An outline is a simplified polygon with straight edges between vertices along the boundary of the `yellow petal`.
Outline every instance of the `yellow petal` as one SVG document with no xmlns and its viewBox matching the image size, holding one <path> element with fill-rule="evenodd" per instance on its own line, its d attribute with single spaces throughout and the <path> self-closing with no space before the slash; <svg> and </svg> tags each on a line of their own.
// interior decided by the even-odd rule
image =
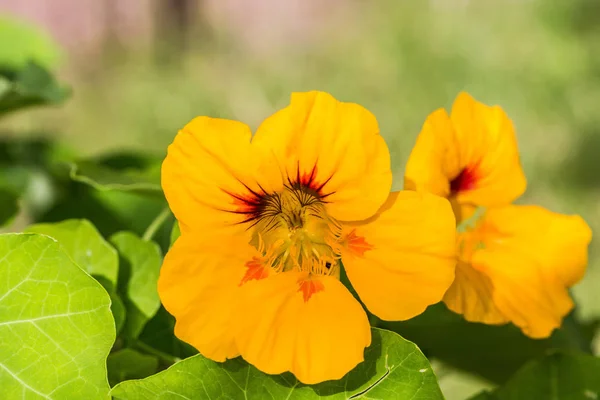
<svg viewBox="0 0 600 400">
<path fill-rule="evenodd" d="M 427 306 L 439 302 L 452 282 L 456 263 L 455 253 L 456 239 L 455 221 L 449 201 L 425 192 L 400 191 L 390 194 L 388 200 L 375 217 L 359 223 L 344 224 L 345 244 L 342 250 L 342 260 L 348 277 L 363 302 L 372 313 L 385 320 L 403 320 L 411 318 L 423 312 Z"/>
<path fill-rule="evenodd" d="M 369 345 L 371 340 L 369 323 L 366 314 L 360 305 L 336 278 L 325 276 L 308 277 L 306 273 L 289 271 L 258 281 L 251 281 L 243 285 L 235 324 L 236 344 L 243 358 L 263 372 L 276 375 L 290 370 L 304 384 L 314 384 L 329 380 L 336 380 L 341 378 L 358 364 L 364 360 L 364 349 Z"/>
<path fill-rule="evenodd" d="M 389 151 L 385 142 L 379 134 L 379 128 L 375 117 L 364 108 L 356 104 L 339 102 L 327 93 L 317 92 L 293 93 L 290 105 L 267 119 L 261 125 L 253 139 L 253 144 L 262 149 L 265 154 L 273 154 L 281 167 L 281 173 L 293 181 L 299 181 L 312 188 L 326 200 L 327 211 L 332 217 L 342 220 L 356 220 L 370 218 L 385 201 L 390 190 L 392 180 Z"/>
<path fill-rule="evenodd" d="M 459 148 L 458 150 L 462 172 L 471 174 L 474 181 L 468 190 L 458 190 L 457 197 L 460 203 L 470 203 L 481 206 L 497 206 L 510 204 L 524 192 L 526 187 L 526 181 L 520 162 L 515 132 L 512 122 L 500 106 L 488 106 L 475 100 L 472 96 L 463 92 L 458 95 L 452 107 L 451 118 Z"/>
<path fill-rule="evenodd" d="M 464 168 L 459 157 L 459 144 L 456 140 L 456 136 L 450 118 L 444 109 L 438 109 L 429 115 L 425 122 L 408 159 L 405 172 L 405 189 L 412 190 L 423 190 L 444 197 L 450 197 L 450 181 L 459 174 L 462 168 Z"/>
<path fill-rule="evenodd" d="M 473 230 L 460 235 L 459 241 L 462 245 L 461 262 L 453 285 L 443 299 L 450 309 L 465 316 L 470 321 L 489 323 L 500 323 L 508 320 L 520 327 L 525 334 L 537 338 L 548 337 L 554 329 L 560 326 L 562 319 L 574 306 L 566 289 L 583 277 L 587 261 L 587 249 L 591 239 L 591 230 L 580 217 L 557 214 L 535 206 L 509 206 L 488 210 Z"/>
<path fill-rule="evenodd" d="M 574 306 L 564 285 L 554 276 L 546 274 L 530 260 L 521 257 L 517 254 L 498 251 L 482 251 L 474 254 L 472 261 L 473 265 L 487 275 L 494 285 L 493 300 L 499 312 L 504 315 L 527 335 L 534 338 L 547 338 L 557 328 L 561 325 L 562 319 Z"/>
<path fill-rule="evenodd" d="M 502 250 L 517 252 L 537 261 L 537 263 L 549 273 L 556 275 L 568 288 L 583 279 L 588 261 L 588 246 L 591 241 L 592 233 L 586 222 L 579 215 L 567 215 L 555 213 L 538 206 L 511 206 L 491 210 L 486 213 L 485 221 L 489 226 L 493 226 L 499 236 L 515 238 L 515 240 L 505 240 L 502 244 Z"/>
<path fill-rule="evenodd" d="M 509 322 L 509 319 L 500 312 L 493 301 L 493 285 L 489 277 L 483 273 L 475 269 L 472 265 L 459 261 L 456 268 L 455 279 L 454 281 L 444 296 L 444 301 L 447 307 L 452 311 L 462 315 L 467 321 L 474 322 L 478 322 L 495 325 Z"/>
<path fill-rule="evenodd" d="M 261 157 L 251 146 L 251 131 L 247 125 L 234 121 L 204 117 L 198 117 L 185 126 L 177 135 L 174 141 L 169 147 L 167 156 L 163 163 L 161 174 L 161 183 L 168 202 L 177 219 L 190 229 L 199 230 L 226 225 L 231 226 L 248 218 L 247 207 L 242 200 L 253 201 L 265 190 L 281 189 L 282 183 L 279 176 L 279 187 L 265 187 L 265 182 L 273 184 L 279 174 L 274 172 L 266 176 L 264 171 L 277 171 L 277 167 L 267 169 L 264 164 L 269 162 L 269 158 Z M 262 178 L 259 184 L 257 176 Z"/>
<path fill-rule="evenodd" d="M 443 109 L 436 110 L 428 117 L 417 139 L 406 166 L 405 179 L 405 188 L 412 190 L 423 190 L 445 197 L 451 198 L 456 204 L 457 218 L 459 222 L 468 218 L 469 210 L 464 207 L 470 204 L 477 206 L 499 206 L 509 204 L 525 191 L 526 181 L 520 165 L 516 138 L 512 122 L 499 106 L 490 107 L 478 102 L 466 93 L 462 93 L 456 98 L 450 118 Z"/>
<path fill-rule="evenodd" d="M 231 242 L 231 247 L 226 246 L 208 245 L 196 235 L 183 233 L 177 240 L 166 256 L 161 269 L 158 284 L 159 295 L 166 310 L 176 318 L 175 333 L 177 337 L 195 347 L 204 356 L 217 361 L 235 357 L 239 354 L 235 346 L 231 329 L 233 303 L 240 284 L 248 270 L 245 264 L 257 255 L 254 249 L 242 242 Z M 235 251 L 230 250 L 235 245 Z"/>
</svg>

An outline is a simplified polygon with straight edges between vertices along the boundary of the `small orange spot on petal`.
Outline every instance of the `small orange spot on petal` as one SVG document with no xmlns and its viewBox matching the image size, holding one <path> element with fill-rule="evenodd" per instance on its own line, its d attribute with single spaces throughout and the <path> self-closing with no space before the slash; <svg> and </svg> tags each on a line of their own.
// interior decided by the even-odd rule
<svg viewBox="0 0 600 400">
<path fill-rule="evenodd" d="M 263 260 L 259 257 L 253 257 L 253 259 L 249 261 L 245 264 L 247 268 L 247 270 L 239 285 L 240 286 L 247 282 L 251 280 L 258 280 L 263 279 L 268 277 L 269 271 L 268 266 L 264 265 Z"/>
<path fill-rule="evenodd" d="M 320 291 L 324 290 L 324 284 L 318 280 L 308 278 L 310 279 L 304 279 L 299 282 L 299 287 L 298 291 L 302 291 L 304 301 L 306 302 L 310 299 L 312 295 Z"/>
<path fill-rule="evenodd" d="M 366 251 L 371 250 L 375 247 L 368 243 L 364 237 L 356 235 L 356 230 L 354 229 L 346 236 L 346 246 L 349 250 L 357 255 L 362 257 Z"/>
</svg>

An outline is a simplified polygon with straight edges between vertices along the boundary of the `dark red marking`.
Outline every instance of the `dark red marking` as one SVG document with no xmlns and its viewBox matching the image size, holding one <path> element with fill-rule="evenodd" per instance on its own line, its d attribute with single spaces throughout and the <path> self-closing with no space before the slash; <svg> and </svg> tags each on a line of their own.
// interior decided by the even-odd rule
<svg viewBox="0 0 600 400">
<path fill-rule="evenodd" d="M 470 190 L 475 189 L 478 179 L 475 168 L 465 167 L 459 174 L 459 175 L 450 182 L 450 187 L 451 193 L 456 194 L 456 193 Z"/>
<path fill-rule="evenodd" d="M 300 172 L 300 165 L 298 161 L 296 177 L 293 181 L 289 176 L 288 179 L 289 186 L 294 189 L 301 189 L 310 194 L 311 194 L 321 201 L 326 202 L 324 199 L 333 194 L 335 192 L 324 193 L 323 189 L 332 178 L 331 176 L 322 182 L 318 182 L 316 181 L 318 170 L 316 162 L 313 167 L 309 172 Z"/>
</svg>

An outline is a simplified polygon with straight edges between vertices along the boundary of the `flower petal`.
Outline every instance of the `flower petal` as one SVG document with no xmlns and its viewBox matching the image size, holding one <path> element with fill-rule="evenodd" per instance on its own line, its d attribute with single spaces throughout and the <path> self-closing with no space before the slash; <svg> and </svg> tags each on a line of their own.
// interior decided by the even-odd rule
<svg viewBox="0 0 600 400">
<path fill-rule="evenodd" d="M 499 312 L 504 315 L 527 335 L 534 338 L 547 338 L 557 328 L 561 325 L 562 319 L 574 306 L 564 285 L 554 276 L 546 274 L 531 261 L 518 255 L 500 251 L 482 251 L 474 254 L 472 262 L 474 266 L 486 274 L 494 285 L 493 300 Z"/>
<path fill-rule="evenodd" d="M 263 372 L 275 375 L 289 370 L 303 383 L 312 384 L 341 378 L 364 359 L 364 349 L 369 345 L 371 340 L 369 323 L 366 314 L 360 305 L 336 278 L 325 276 L 309 276 L 305 273 L 289 271 L 258 281 L 251 281 L 243 285 L 238 310 L 236 314 L 235 342 L 243 358 Z"/>
<path fill-rule="evenodd" d="M 443 198 L 424 192 L 401 191 L 390 194 L 388 200 L 375 217 L 369 220 L 356 223 L 344 224 L 345 245 L 342 250 L 342 260 L 348 277 L 363 302 L 372 313 L 385 320 L 403 320 L 411 318 L 423 312 L 427 306 L 440 301 L 453 280 L 456 261 L 455 255 L 456 237 L 455 220 L 449 202 Z"/>
<path fill-rule="evenodd" d="M 326 199 L 328 213 L 335 218 L 342 220 L 357 220 L 371 217 L 384 202 L 390 190 L 392 180 L 389 151 L 385 142 L 379 134 L 379 128 L 375 117 L 364 108 L 356 104 L 339 102 L 330 95 L 322 92 L 292 93 L 290 105 L 267 119 L 261 125 L 253 139 L 253 144 L 262 149 L 265 154 L 273 154 L 282 168 L 282 173 L 293 181 L 299 181 L 313 188 Z"/>
<path fill-rule="evenodd" d="M 475 249 L 472 254 L 461 255 L 464 261 L 457 270 L 456 280 L 444 299 L 449 308 L 458 313 L 464 314 L 467 320 L 488 323 L 502 323 L 501 315 L 522 329 L 525 334 L 537 338 L 548 337 L 554 329 L 560 326 L 562 319 L 573 307 L 567 288 L 582 278 L 587 262 L 587 248 L 591 239 L 591 230 L 580 217 L 556 214 L 537 206 L 509 206 L 488 210 L 472 231 L 462 234 L 466 241 L 471 238 L 470 248 Z"/>
<path fill-rule="evenodd" d="M 405 190 L 422 190 L 444 197 L 450 197 L 450 181 L 459 174 L 463 167 L 459 155 L 459 144 L 456 140 L 456 136 L 450 118 L 444 109 L 438 109 L 429 115 L 425 122 L 408 159 L 405 172 Z"/>
<path fill-rule="evenodd" d="M 239 355 L 235 346 L 231 329 L 233 303 L 240 284 L 248 270 L 245 265 L 256 253 L 254 249 L 248 245 L 244 246 L 243 242 L 230 244 L 235 247 L 235 251 L 228 250 L 228 246 L 208 246 L 196 235 L 183 233 L 177 240 L 166 256 L 161 269 L 158 284 L 159 295 L 166 310 L 176 318 L 175 333 L 177 337 L 195 347 L 204 356 L 217 361 L 222 361 Z"/>
<path fill-rule="evenodd" d="M 515 132 L 511 121 L 499 106 L 490 107 L 479 102 L 466 93 L 460 93 L 454 103 L 450 118 L 443 109 L 436 110 L 426 120 L 408 160 L 405 175 L 405 188 L 412 190 L 425 190 L 444 197 L 455 198 L 459 205 L 470 204 L 481 206 L 497 206 L 509 204 L 525 191 L 526 181 L 520 164 Z M 468 216 L 461 216 L 460 221 Z"/>
<path fill-rule="evenodd" d="M 555 213 L 538 206 L 510 206 L 491 210 L 486 213 L 485 220 L 488 225 L 493 227 L 498 236 L 505 238 L 514 238 L 514 240 L 506 240 L 502 241 L 502 249 L 508 252 L 516 252 L 534 260 L 549 273 L 556 275 L 568 288 L 583 279 L 588 261 L 588 246 L 591 241 L 592 233 L 586 222 L 579 215 L 567 215 Z"/>
<path fill-rule="evenodd" d="M 454 281 L 444 296 L 444 302 L 449 309 L 454 312 L 462 315 L 467 321 L 474 322 L 479 322 L 494 325 L 508 323 L 509 319 L 500 312 L 493 301 L 493 285 L 489 277 L 483 273 L 475 269 L 472 265 L 462 262 L 458 262 Z"/>
<path fill-rule="evenodd" d="M 458 95 L 452 107 L 451 118 L 459 148 L 462 171 L 470 171 L 475 181 L 471 189 L 458 192 L 457 197 L 460 203 L 470 203 L 483 206 L 497 206 L 509 204 L 525 192 L 526 180 L 520 162 L 515 130 L 511 121 L 500 106 L 488 106 L 475 100 L 472 96 L 463 92 Z"/>
<path fill-rule="evenodd" d="M 177 135 L 174 141 L 169 147 L 167 156 L 162 165 L 161 178 L 162 186 L 170 206 L 178 220 L 192 230 L 202 230 L 216 226 L 236 224 L 246 218 L 240 203 L 240 199 L 256 197 L 252 193 L 262 193 L 262 189 L 269 190 L 274 188 L 264 187 L 265 182 L 282 181 L 277 171 L 263 177 L 260 186 L 256 178 L 278 168 L 267 168 L 261 164 L 269 160 L 260 157 L 250 144 L 251 132 L 248 126 L 240 122 L 206 117 L 197 117 L 185 126 Z"/>
</svg>

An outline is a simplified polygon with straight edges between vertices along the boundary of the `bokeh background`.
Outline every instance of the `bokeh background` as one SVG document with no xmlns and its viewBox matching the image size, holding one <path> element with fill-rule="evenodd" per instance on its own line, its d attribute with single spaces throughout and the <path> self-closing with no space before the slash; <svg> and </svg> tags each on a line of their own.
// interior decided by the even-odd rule
<svg viewBox="0 0 600 400">
<path fill-rule="evenodd" d="M 557 212 L 582 214 L 595 232 L 600 226 L 600 3 L 596 0 L 431 0 L 425 1 L 289 0 L 0 0 L 1 30 L 25 24 L 39 31 L 28 43 L 38 61 L 54 70 L 73 89 L 73 95 L 63 106 L 15 113 L 0 123 L 0 142 L 23 143 L 1 156 L 30 167 L 48 156 L 47 145 L 78 157 L 97 157 L 108 152 L 148 153 L 160 160 L 178 129 L 197 114 L 243 120 L 255 129 L 262 119 L 287 103 L 291 91 L 325 90 L 341 100 L 361 103 L 375 114 L 393 155 L 395 188 L 401 187 L 404 164 L 425 117 L 436 108 L 449 107 L 457 93 L 464 89 L 485 103 L 502 105 L 516 126 L 523 165 L 530 184 L 520 203 L 539 204 Z M 41 169 L 29 182 L 29 199 L 35 210 L 20 216 L 8 230 L 18 230 L 32 220 L 59 220 L 80 212 L 82 217 L 100 209 L 111 211 L 93 221 L 108 235 L 120 224 L 141 232 L 162 205 L 139 202 L 134 195 L 79 192 L 66 196 L 47 182 Z M 600 262 L 597 244 L 592 243 L 588 275 L 574 290 L 579 320 L 591 325 L 600 315 Z M 460 399 L 492 384 L 483 377 L 438 364 L 438 377 L 448 399 Z M 17 54 L 24 48 L 17 34 L 10 41 L 0 43 L 0 58 Z M 17 179 L 12 170 L 4 175 Z"/>
</svg>

